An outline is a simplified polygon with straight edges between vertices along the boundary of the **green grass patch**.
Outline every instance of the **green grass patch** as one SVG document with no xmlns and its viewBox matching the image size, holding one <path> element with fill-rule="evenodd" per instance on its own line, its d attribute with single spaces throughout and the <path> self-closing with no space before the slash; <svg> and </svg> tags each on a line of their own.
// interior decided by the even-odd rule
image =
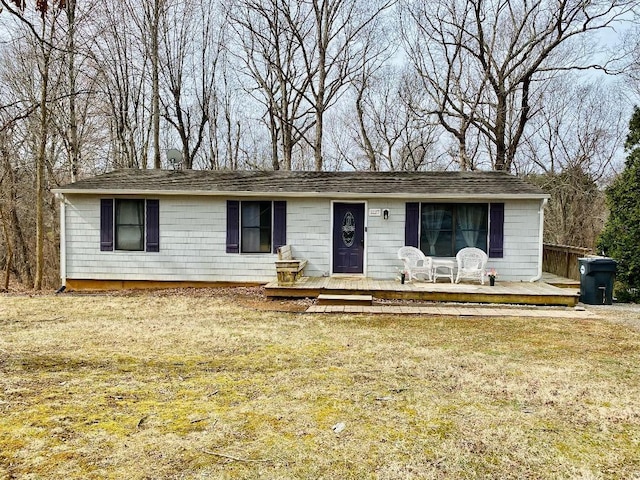
<svg viewBox="0 0 640 480">
<path fill-rule="evenodd" d="M 0 297 L 0 478 L 186 478 L 356 478 L 640 478 L 640 335 L 637 330 L 600 321 L 502 318 L 496 319 L 347 315 L 339 316 L 257 311 L 243 308 L 231 299 L 191 296 L 64 296 Z M 332 428 L 342 422 L 345 428 L 338 433 Z"/>
</svg>

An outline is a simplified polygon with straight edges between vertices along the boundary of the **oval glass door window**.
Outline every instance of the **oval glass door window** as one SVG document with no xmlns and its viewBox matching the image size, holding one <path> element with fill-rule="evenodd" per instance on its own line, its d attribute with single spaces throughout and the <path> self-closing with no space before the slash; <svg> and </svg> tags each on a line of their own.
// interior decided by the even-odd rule
<svg viewBox="0 0 640 480">
<path fill-rule="evenodd" d="M 342 238 L 343 242 L 346 247 L 350 247 L 353 245 L 355 238 L 355 219 L 353 214 L 349 211 L 343 216 L 342 229 Z"/>
</svg>

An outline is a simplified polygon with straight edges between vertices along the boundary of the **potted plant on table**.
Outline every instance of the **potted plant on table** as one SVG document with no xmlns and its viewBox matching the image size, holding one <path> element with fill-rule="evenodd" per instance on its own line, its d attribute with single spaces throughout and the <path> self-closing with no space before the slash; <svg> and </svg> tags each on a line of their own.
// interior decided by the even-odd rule
<svg viewBox="0 0 640 480">
<path fill-rule="evenodd" d="M 487 277 L 489 278 L 489 282 L 490 286 L 494 286 L 495 284 L 495 280 L 497 276 L 497 271 L 493 268 L 487 272 Z"/>
</svg>

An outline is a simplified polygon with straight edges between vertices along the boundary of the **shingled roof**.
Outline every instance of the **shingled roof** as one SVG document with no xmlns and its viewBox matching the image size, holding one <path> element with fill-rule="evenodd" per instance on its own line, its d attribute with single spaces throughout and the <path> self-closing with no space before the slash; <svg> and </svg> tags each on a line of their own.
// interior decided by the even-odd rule
<svg viewBox="0 0 640 480">
<path fill-rule="evenodd" d="M 122 169 L 85 179 L 54 189 L 54 193 L 71 194 L 106 194 L 201 195 L 253 196 L 264 195 L 276 196 L 353 197 L 382 197 L 461 198 L 467 197 L 482 198 L 544 198 L 549 197 L 537 187 L 519 178 L 503 172 L 326 172 L 304 171 L 224 171 L 133 169 Z"/>
</svg>

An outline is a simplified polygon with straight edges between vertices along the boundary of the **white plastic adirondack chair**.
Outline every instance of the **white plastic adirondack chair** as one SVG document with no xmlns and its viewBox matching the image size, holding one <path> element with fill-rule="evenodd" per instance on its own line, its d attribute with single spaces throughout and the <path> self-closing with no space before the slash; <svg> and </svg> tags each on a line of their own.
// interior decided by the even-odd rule
<svg viewBox="0 0 640 480">
<path fill-rule="evenodd" d="M 484 284 L 484 279 L 486 272 L 486 266 L 488 261 L 488 257 L 486 253 L 480 249 L 473 247 L 468 247 L 460 250 L 456 255 L 457 265 L 457 271 L 456 284 L 463 278 L 476 279 L 480 280 L 481 284 Z"/>
<path fill-rule="evenodd" d="M 398 251 L 398 258 L 403 262 L 405 270 L 408 276 L 409 281 L 413 279 L 419 280 L 418 275 L 424 275 L 427 281 L 431 281 L 433 268 L 432 263 L 432 258 L 424 255 L 421 250 L 411 246 L 403 246 Z"/>
</svg>

